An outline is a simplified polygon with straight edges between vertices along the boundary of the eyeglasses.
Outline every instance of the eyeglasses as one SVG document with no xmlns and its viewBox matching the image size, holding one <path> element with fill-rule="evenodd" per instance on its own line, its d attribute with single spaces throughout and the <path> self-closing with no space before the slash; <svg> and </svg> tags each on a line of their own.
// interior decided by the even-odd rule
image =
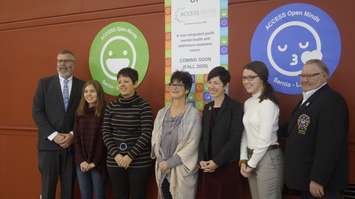
<svg viewBox="0 0 355 199">
<path fill-rule="evenodd" d="M 58 62 L 56 63 L 63 63 L 66 64 L 64 63 L 74 62 L 74 60 L 70 59 L 60 59 L 56 61 Z"/>
<path fill-rule="evenodd" d="M 299 77 L 304 78 L 312 78 L 317 76 L 321 74 L 320 72 L 316 73 L 304 74 L 300 74 Z"/>
<path fill-rule="evenodd" d="M 258 75 L 251 75 L 249 76 L 242 76 L 242 80 L 247 81 L 251 81 L 258 77 Z"/>
<path fill-rule="evenodd" d="M 172 87 L 176 87 L 180 88 L 184 87 L 184 84 L 180 83 L 169 83 L 169 86 Z"/>
</svg>

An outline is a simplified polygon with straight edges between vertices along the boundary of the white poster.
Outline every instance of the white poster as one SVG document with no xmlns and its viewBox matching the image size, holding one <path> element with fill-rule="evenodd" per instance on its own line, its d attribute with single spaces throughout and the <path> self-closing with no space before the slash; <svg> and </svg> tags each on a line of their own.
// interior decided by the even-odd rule
<svg viewBox="0 0 355 199">
<path fill-rule="evenodd" d="M 220 56 L 221 47 L 220 22 L 221 18 L 220 9 L 220 0 L 171 0 L 171 66 L 172 72 L 179 70 L 187 71 L 193 74 L 207 74 L 213 67 L 221 65 Z"/>
<path fill-rule="evenodd" d="M 197 109 L 202 110 L 205 103 L 211 101 L 211 97 L 208 92 L 208 88 L 206 83 L 207 79 L 207 75 L 211 69 L 217 66 L 222 66 L 228 69 L 228 0 L 165 0 L 165 78 L 165 86 L 166 84 L 165 101 L 167 104 L 171 102 L 171 97 L 167 88 L 171 78 L 171 74 L 177 70 L 186 71 L 192 74 L 193 84 L 188 99 L 189 103 L 193 103 Z"/>
</svg>

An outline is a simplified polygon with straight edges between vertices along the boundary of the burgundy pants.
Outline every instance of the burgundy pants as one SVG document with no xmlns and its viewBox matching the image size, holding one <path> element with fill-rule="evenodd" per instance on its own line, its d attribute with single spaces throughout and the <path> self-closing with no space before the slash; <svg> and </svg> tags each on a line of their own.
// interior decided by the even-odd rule
<svg viewBox="0 0 355 199">
<path fill-rule="evenodd" d="M 201 169 L 199 174 L 198 195 L 197 199 L 242 199 L 242 195 L 241 188 L 242 184 L 241 180 L 242 176 L 240 174 L 236 163 L 231 163 L 216 169 L 215 173 L 204 173 Z"/>
</svg>

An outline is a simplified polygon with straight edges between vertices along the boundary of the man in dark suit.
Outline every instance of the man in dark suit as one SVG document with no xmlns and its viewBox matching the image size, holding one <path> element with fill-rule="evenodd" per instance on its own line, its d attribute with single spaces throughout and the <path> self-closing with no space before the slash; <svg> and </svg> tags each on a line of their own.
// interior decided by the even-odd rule
<svg viewBox="0 0 355 199">
<path fill-rule="evenodd" d="M 329 72 L 326 65 L 321 60 L 309 60 L 305 64 L 300 77 L 300 82 L 303 89 L 303 99 L 297 106 L 293 112 L 289 125 L 288 130 L 289 137 L 287 139 L 285 157 L 286 184 L 289 188 L 300 191 L 303 199 L 316 198 L 337 199 L 342 197 L 341 191 L 347 186 L 347 143 L 348 121 L 348 109 L 346 103 L 341 95 L 329 87 L 327 83 Z"/>
<path fill-rule="evenodd" d="M 61 183 L 61 199 L 69 199 L 73 198 L 73 179 L 74 165 L 72 145 L 73 139 L 73 131 L 74 115 L 80 100 L 82 87 L 84 82 L 74 77 L 73 72 L 75 65 L 75 58 L 73 53 L 67 50 L 63 50 L 57 54 L 57 70 L 58 74 L 48 77 L 39 80 L 37 90 L 33 99 L 32 116 L 38 128 L 38 132 L 39 168 L 41 175 L 41 185 L 42 189 L 41 193 L 42 199 L 55 199 L 56 187 L 59 176 Z"/>
</svg>

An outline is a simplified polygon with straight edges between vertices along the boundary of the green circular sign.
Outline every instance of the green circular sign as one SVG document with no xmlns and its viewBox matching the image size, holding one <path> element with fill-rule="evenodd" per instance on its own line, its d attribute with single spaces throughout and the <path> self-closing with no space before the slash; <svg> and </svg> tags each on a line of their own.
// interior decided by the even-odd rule
<svg viewBox="0 0 355 199">
<path fill-rule="evenodd" d="M 149 50 L 147 42 L 142 32 L 132 24 L 125 22 L 114 22 L 104 27 L 96 36 L 90 48 L 89 61 L 90 71 L 93 78 L 101 83 L 105 93 L 112 95 L 118 95 L 119 93 L 117 81 L 117 74 L 120 69 L 127 67 L 134 68 L 139 74 L 138 85 L 143 80 L 147 70 L 149 61 Z"/>
</svg>

